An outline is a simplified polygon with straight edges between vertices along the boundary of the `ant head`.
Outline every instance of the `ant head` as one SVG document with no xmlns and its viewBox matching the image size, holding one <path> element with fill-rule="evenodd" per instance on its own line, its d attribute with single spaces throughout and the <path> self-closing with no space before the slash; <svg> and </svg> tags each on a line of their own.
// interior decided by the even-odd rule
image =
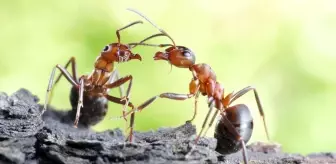
<svg viewBox="0 0 336 164">
<path fill-rule="evenodd" d="M 165 47 L 169 46 L 170 47 L 165 50 L 165 52 L 157 52 L 154 57 L 154 60 L 166 60 L 170 62 L 173 65 L 177 67 L 184 68 L 188 68 L 195 64 L 195 56 L 193 52 L 189 49 L 187 47 L 181 46 L 176 46 L 175 42 L 174 41 L 167 32 L 160 28 L 153 22 L 148 18 L 138 11 L 137 11 L 133 9 L 127 9 L 137 14 L 145 19 L 157 29 L 161 32 L 160 33 L 150 36 L 138 43 L 132 43 L 128 45 L 133 45 L 133 47 L 137 46 L 138 45 L 150 46 L 161 47 Z M 157 37 L 159 36 L 164 36 L 169 38 L 172 42 L 172 44 L 162 44 L 156 45 L 143 43 L 146 41 L 153 38 Z"/>
<path fill-rule="evenodd" d="M 123 44 L 117 43 L 113 43 L 104 47 L 104 48 L 101 53 L 101 57 L 102 56 L 106 59 L 110 60 L 111 61 L 121 62 L 125 62 L 129 61 L 133 59 L 136 59 L 141 61 L 142 58 L 141 57 L 139 54 L 133 54 L 128 46 Z"/>
<path fill-rule="evenodd" d="M 166 52 L 157 52 L 154 57 L 154 60 L 166 60 L 170 62 L 173 65 L 180 68 L 188 68 L 195 64 L 195 55 L 191 50 L 186 47 L 182 46 L 171 46 L 164 51 Z"/>
</svg>

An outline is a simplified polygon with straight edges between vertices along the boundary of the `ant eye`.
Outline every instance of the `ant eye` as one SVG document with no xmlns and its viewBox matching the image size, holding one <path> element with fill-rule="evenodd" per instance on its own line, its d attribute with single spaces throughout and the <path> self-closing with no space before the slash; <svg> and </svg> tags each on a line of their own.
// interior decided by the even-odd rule
<svg viewBox="0 0 336 164">
<path fill-rule="evenodd" d="M 189 52 L 185 52 L 184 51 L 183 56 L 188 57 L 192 56 L 191 55 Z"/>
<path fill-rule="evenodd" d="M 103 52 L 106 52 L 110 50 L 110 45 L 108 45 L 104 47 Z"/>
</svg>

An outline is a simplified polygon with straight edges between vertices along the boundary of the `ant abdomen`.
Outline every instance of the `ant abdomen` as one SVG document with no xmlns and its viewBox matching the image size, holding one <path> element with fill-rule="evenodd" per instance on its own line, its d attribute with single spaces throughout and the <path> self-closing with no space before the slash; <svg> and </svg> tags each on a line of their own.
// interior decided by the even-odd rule
<svg viewBox="0 0 336 164">
<path fill-rule="evenodd" d="M 232 106 L 226 109 L 225 112 L 228 119 L 232 124 L 235 128 L 246 144 L 248 142 L 251 137 L 253 129 L 253 119 L 249 109 L 246 105 L 242 104 L 237 104 L 239 105 Z M 241 143 L 229 130 L 224 124 L 221 119 L 220 121 L 219 119 L 215 128 L 215 132 L 214 136 L 217 140 L 217 144 L 216 151 L 222 154 L 228 154 L 233 153 L 239 151 L 242 147 Z"/>
<path fill-rule="evenodd" d="M 105 97 L 101 96 L 87 94 L 83 94 L 83 106 L 80 110 L 79 126 L 86 127 L 92 126 L 95 125 L 104 119 L 108 109 L 108 101 Z M 72 118 L 75 118 L 77 110 L 77 106 L 79 97 L 79 93 L 78 89 L 75 85 L 71 90 L 70 95 L 70 100 L 72 108 L 72 113 L 71 111 Z"/>
</svg>

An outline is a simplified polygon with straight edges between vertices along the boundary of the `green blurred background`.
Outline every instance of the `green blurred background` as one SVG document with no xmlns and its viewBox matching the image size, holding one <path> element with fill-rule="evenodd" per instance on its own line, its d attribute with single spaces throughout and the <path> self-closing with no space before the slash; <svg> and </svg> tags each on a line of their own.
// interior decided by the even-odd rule
<svg viewBox="0 0 336 164">
<path fill-rule="evenodd" d="M 75 0 L 71 1 L 15 0 L 15 1 L 0 1 L 0 90 L 11 94 L 23 86 L 38 95 L 43 103 L 50 72 L 56 64 L 65 64 L 71 56 L 76 56 L 79 74 L 88 74 L 92 70 L 95 59 L 105 45 L 116 41 L 115 30 L 133 21 L 142 18 L 124 9 L 130 7 L 139 10 L 167 31 L 179 45 L 184 45 L 192 49 L 197 54 L 197 62 L 209 63 L 216 72 L 218 79 L 226 89 L 226 93 L 251 85 L 257 86 L 264 108 L 272 140 L 283 145 L 284 150 L 290 152 L 306 153 L 322 151 L 336 151 L 335 127 L 336 67 L 336 1 L 330 0 L 292 1 L 294 0 L 228 1 L 217 0 L 209 1 L 196 0 L 130 1 L 101 1 Z M 137 105 L 157 94 L 165 92 L 187 93 L 191 75 L 188 70 L 174 67 L 170 73 L 170 65 L 162 61 L 153 62 L 152 57 L 159 48 L 139 47 L 132 51 L 142 54 L 143 62 L 135 61 L 120 64 L 117 68 L 122 75 L 133 74 L 134 80 L 131 96 L 132 102 Z M 136 130 L 146 131 L 164 126 L 179 126 L 193 115 L 193 100 L 175 101 L 162 98 L 136 116 Z M 151 34 L 159 32 L 148 23 L 137 25 L 121 33 L 122 41 L 126 43 L 138 41 Z M 251 142 L 259 140 L 266 141 L 265 136 L 253 94 L 249 93 L 237 102 L 249 104 L 255 119 L 255 128 Z M 70 83 L 63 79 L 54 90 L 54 98 L 50 105 L 63 109 L 70 109 L 69 96 Z M 109 120 L 110 116 L 121 116 L 122 106 L 110 103 L 108 117 L 94 128 L 100 131 L 113 128 L 125 128 L 125 122 L 121 120 Z M 207 111 L 206 97 L 200 97 L 199 110 L 195 124 L 200 127 Z M 159 38 L 151 43 L 169 43 L 167 39 Z M 112 90 L 111 95 L 118 95 L 117 90 Z M 213 129 L 208 132 L 208 136 L 213 136 Z"/>
</svg>

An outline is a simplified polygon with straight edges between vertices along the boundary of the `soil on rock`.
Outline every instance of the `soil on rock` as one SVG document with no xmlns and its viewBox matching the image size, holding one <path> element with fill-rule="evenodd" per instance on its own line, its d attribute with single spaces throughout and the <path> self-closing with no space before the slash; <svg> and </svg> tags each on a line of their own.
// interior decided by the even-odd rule
<svg viewBox="0 0 336 164">
<path fill-rule="evenodd" d="M 0 163 L 28 164 L 39 163 L 59 163 L 63 164 L 90 163 L 102 164 L 109 163 L 238 163 L 242 161 L 242 154 L 239 152 L 225 156 L 216 152 L 215 150 L 217 142 L 215 138 L 202 138 L 198 145 L 194 145 L 194 140 L 196 132 L 195 126 L 191 124 L 185 124 L 176 128 L 162 128 L 156 131 L 142 132 L 135 132 L 135 142 L 131 143 L 125 142 L 125 138 L 120 129 L 110 130 L 102 132 L 95 132 L 83 126 L 79 128 L 72 128 L 73 120 L 71 117 L 71 111 L 58 111 L 50 108 L 42 117 L 40 115 L 41 107 L 38 103 L 38 98 L 25 89 L 21 89 L 9 97 L 6 93 L 0 93 Z M 278 145 L 273 145 L 261 143 L 254 143 L 248 146 L 248 154 L 250 159 L 250 163 L 318 163 L 336 163 L 336 153 L 322 153 L 305 156 L 283 153 Z"/>
</svg>

